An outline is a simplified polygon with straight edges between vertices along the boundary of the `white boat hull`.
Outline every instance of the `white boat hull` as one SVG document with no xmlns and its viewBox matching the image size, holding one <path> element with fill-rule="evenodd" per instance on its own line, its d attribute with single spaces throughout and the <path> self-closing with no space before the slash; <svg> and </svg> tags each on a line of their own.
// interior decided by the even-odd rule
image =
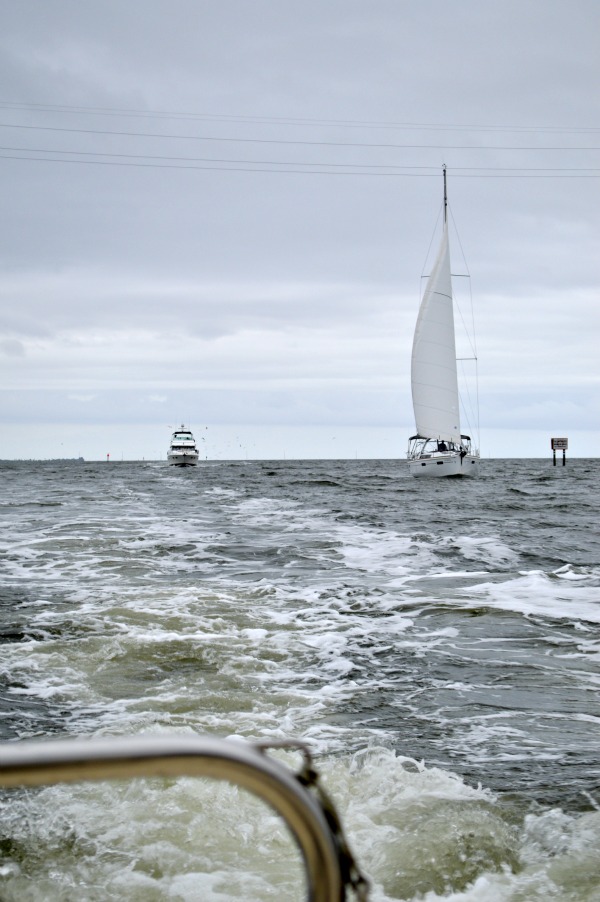
<svg viewBox="0 0 600 902">
<path fill-rule="evenodd" d="M 168 460 L 168 464 L 178 466 L 196 466 L 198 459 L 198 452 L 181 452 L 173 451 L 168 453 L 167 460 Z"/>
<path fill-rule="evenodd" d="M 449 477 L 458 477 L 477 476 L 479 469 L 479 457 L 469 454 L 462 456 L 457 453 L 439 453 L 409 460 L 409 471 L 412 476 L 432 478 Z"/>
</svg>

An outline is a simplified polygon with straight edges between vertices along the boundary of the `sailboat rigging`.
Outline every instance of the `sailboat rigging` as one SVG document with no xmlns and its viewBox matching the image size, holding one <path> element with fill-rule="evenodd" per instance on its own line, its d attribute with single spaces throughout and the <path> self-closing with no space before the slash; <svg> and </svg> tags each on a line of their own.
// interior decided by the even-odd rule
<svg viewBox="0 0 600 902">
<path fill-rule="evenodd" d="M 411 475 L 439 477 L 475 475 L 479 468 L 479 451 L 472 448 L 471 437 L 461 432 L 453 300 L 448 228 L 446 165 L 443 169 L 444 196 L 443 207 L 443 233 L 437 256 L 422 298 L 414 334 L 411 367 L 411 382 L 416 434 L 410 437 L 407 456 Z"/>
</svg>

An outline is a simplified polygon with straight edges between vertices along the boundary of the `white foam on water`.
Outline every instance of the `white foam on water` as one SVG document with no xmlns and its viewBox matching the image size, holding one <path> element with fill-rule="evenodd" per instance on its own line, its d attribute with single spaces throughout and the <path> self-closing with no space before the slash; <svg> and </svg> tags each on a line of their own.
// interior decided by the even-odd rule
<svg viewBox="0 0 600 902">
<path fill-rule="evenodd" d="M 9 698 L 47 702 L 59 732 L 92 735 L 191 731 L 262 739 L 300 737 L 310 742 L 343 819 L 358 859 L 374 881 L 373 900 L 482 900 L 493 902 L 549 897 L 591 901 L 595 861 L 590 850 L 599 836 L 595 817 L 536 814 L 519 824 L 487 790 L 467 785 L 453 772 L 396 755 L 392 749 L 402 731 L 402 716 L 411 706 L 445 735 L 445 742 L 474 766 L 557 759 L 557 748 L 527 730 L 528 719 L 559 735 L 579 724 L 596 727 L 600 719 L 581 712 L 529 711 L 526 704 L 485 717 L 484 708 L 444 721 L 448 705 L 491 692 L 482 663 L 502 665 L 502 640 L 465 636 L 464 618 L 440 626 L 438 609 L 499 610 L 540 620 L 537 641 L 552 640 L 552 659 L 539 666 L 540 684 L 558 659 L 577 676 L 577 687 L 598 688 L 597 668 L 578 673 L 578 665 L 600 659 L 593 626 L 600 616 L 599 568 L 569 564 L 550 571 L 522 568 L 520 552 L 495 535 L 454 535 L 374 526 L 290 499 L 246 498 L 241 491 L 212 487 L 201 496 L 192 517 L 154 511 L 150 495 L 128 493 L 137 513 L 116 519 L 117 504 L 91 519 L 53 508 L 60 527 L 47 521 L 32 536 L 24 526 L 4 547 L 6 571 L 15 585 L 28 591 L 26 627 L 34 638 L 4 645 L 0 669 L 10 685 Z M 99 898 L 158 900 L 288 899 L 288 857 L 277 827 L 239 798 L 179 781 L 172 785 L 136 784 L 133 788 L 43 791 L 14 829 L 32 855 L 0 862 L 1 899 L 80 899 L 82 881 L 90 900 Z M 459 662 L 442 677 L 430 677 L 424 665 L 419 682 L 391 665 L 402 651 L 412 660 Z M 23 870 L 34 866 L 39 847 L 58 860 L 54 885 L 40 870 L 33 881 Z M 198 853 L 203 823 L 217 844 L 205 860 Z M 564 621 L 577 632 L 575 641 L 552 632 L 553 621 Z M 229 833 L 221 823 L 224 811 L 240 812 Z M 182 480 L 169 473 L 170 490 L 184 492 Z M 364 703 L 363 723 L 348 715 Z M 40 818 L 38 834 L 26 832 Z M 441 701 L 426 707 L 437 690 Z M 387 720 L 378 716 L 385 699 Z"/>
<path fill-rule="evenodd" d="M 499 565 L 516 564 L 519 557 L 517 552 L 505 544 L 498 536 L 482 537 L 476 537 L 465 535 L 447 537 L 442 540 L 442 545 L 448 548 L 456 549 L 465 559 L 493 565 Z"/>
<path fill-rule="evenodd" d="M 6 900 L 60 902 L 76 891 L 79 899 L 183 900 L 187 902 L 304 899 L 304 876 L 298 853 L 282 822 L 259 801 L 227 783 L 188 779 L 137 781 L 125 784 L 86 784 L 48 788 L 27 796 L 17 795 L 8 814 L 14 850 L 20 850 L 21 860 L 9 854 L 2 863 L 2 898 Z M 511 902 L 540 896 L 591 901 L 598 879 L 599 812 L 575 818 L 556 810 L 528 816 L 518 825 L 496 803 L 495 796 L 485 789 L 469 786 L 453 774 L 374 746 L 352 756 L 343 755 L 317 762 L 328 792 L 335 800 L 353 853 L 372 883 L 371 902 L 402 900 Z M 293 767 L 298 765 L 291 753 L 277 754 Z"/>
<path fill-rule="evenodd" d="M 191 902 L 203 900 L 278 899 L 302 900 L 304 880 L 300 856 L 282 821 L 258 799 L 230 784 L 206 780 L 181 779 L 177 780 L 136 780 L 124 784 L 104 783 L 51 787 L 25 797 L 19 793 L 8 815 L 14 845 L 29 853 L 17 870 L 6 876 L 1 887 L 4 899 L 43 899 L 49 902 L 74 898 L 69 894 L 77 889 L 77 899 L 185 900 Z"/>
<path fill-rule="evenodd" d="M 488 582 L 471 586 L 468 591 L 474 598 L 489 606 L 526 615 L 539 615 L 551 619 L 564 619 L 594 623 L 600 623 L 600 592 L 598 588 L 600 569 L 589 568 L 587 572 L 581 572 L 574 574 L 572 570 L 547 573 L 541 570 L 523 571 L 516 576 L 501 582 Z"/>
</svg>

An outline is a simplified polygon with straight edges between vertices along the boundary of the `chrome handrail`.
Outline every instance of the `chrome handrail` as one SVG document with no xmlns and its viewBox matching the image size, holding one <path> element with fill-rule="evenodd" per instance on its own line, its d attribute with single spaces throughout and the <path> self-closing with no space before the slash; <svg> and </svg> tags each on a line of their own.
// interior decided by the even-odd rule
<svg viewBox="0 0 600 902">
<path fill-rule="evenodd" d="M 318 778 L 306 745 L 297 742 L 253 743 L 209 737 L 154 736 L 150 737 L 9 742 L 0 745 L 0 787 L 11 788 L 90 780 L 129 779 L 136 777 L 205 777 L 226 780 L 251 792 L 273 808 L 285 821 L 302 854 L 307 878 L 307 902 L 345 902 L 347 885 L 352 888 L 360 902 L 367 899 L 368 885 L 349 851 L 334 807 L 318 783 Z M 274 747 L 300 750 L 304 756 L 304 766 L 298 774 L 264 752 Z"/>
</svg>

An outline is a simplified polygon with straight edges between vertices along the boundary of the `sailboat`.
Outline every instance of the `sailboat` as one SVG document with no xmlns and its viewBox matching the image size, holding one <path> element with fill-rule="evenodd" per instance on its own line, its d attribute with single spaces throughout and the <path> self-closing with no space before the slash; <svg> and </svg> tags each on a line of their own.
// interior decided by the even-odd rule
<svg viewBox="0 0 600 902">
<path fill-rule="evenodd" d="M 417 477 L 474 476 L 479 470 L 479 451 L 472 448 L 471 437 L 461 433 L 451 269 L 448 232 L 446 170 L 443 166 L 444 193 L 443 214 L 443 233 L 438 253 L 421 302 L 413 340 L 411 372 L 411 382 L 416 434 L 410 437 L 407 455 L 410 474 Z"/>
</svg>

